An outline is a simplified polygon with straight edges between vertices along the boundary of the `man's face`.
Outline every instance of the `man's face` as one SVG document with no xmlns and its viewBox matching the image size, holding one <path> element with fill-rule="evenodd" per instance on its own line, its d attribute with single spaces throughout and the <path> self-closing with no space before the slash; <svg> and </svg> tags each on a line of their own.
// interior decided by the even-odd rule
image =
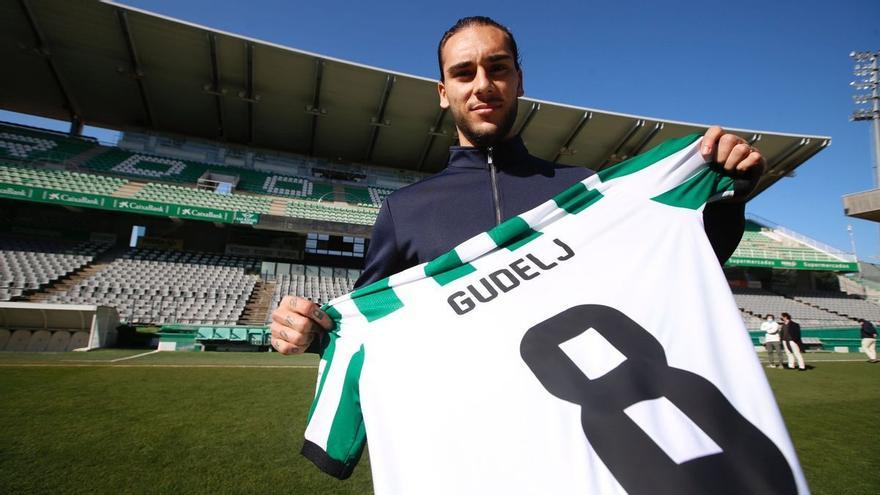
<svg viewBox="0 0 880 495">
<path fill-rule="evenodd" d="M 464 146 L 490 146 L 509 137 L 517 115 L 517 98 L 523 95 L 522 74 L 517 69 L 504 32 L 493 26 L 473 26 L 460 31 L 448 39 L 442 50 L 444 81 L 438 84 L 441 107 L 451 111 L 458 130 L 460 144 Z"/>
</svg>

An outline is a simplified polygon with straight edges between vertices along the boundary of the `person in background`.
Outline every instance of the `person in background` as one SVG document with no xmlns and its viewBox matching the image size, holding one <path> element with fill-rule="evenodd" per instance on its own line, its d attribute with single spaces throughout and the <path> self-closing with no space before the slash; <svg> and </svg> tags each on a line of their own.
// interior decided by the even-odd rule
<svg viewBox="0 0 880 495">
<path fill-rule="evenodd" d="M 859 319 L 861 326 L 861 346 L 868 358 L 868 362 L 873 363 L 877 363 L 878 361 L 876 354 L 876 342 L 877 332 L 873 324 L 869 321 L 863 319 Z"/>
<path fill-rule="evenodd" d="M 791 319 L 791 314 L 784 312 L 781 313 L 782 323 L 781 334 L 782 346 L 787 357 L 788 365 L 788 369 L 797 369 L 800 371 L 806 371 L 805 362 L 801 352 L 804 348 L 801 338 L 801 332 L 800 325 Z M 797 368 L 795 368 L 795 361 L 797 361 Z"/>
<path fill-rule="evenodd" d="M 768 367 L 773 368 L 782 367 L 782 357 L 780 329 L 780 325 L 775 320 L 775 316 L 767 313 L 765 322 L 762 323 L 761 330 L 765 332 L 765 339 L 764 344 L 768 354 Z"/>
</svg>

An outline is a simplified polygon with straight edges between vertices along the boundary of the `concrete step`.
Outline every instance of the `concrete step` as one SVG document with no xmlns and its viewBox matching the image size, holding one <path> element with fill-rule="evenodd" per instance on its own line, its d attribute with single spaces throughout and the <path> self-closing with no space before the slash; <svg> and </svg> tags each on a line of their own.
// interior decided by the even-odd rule
<svg viewBox="0 0 880 495">
<path fill-rule="evenodd" d="M 111 195 L 115 197 L 126 198 L 130 198 L 137 194 L 138 192 L 146 186 L 146 183 L 138 182 L 128 182 L 112 193 Z"/>
<path fill-rule="evenodd" d="M 275 289 L 276 282 L 258 281 L 253 290 L 238 322 L 241 325 L 264 325 L 266 316 L 268 313 L 269 309 Z"/>
<path fill-rule="evenodd" d="M 33 302 L 45 302 L 51 295 L 65 292 L 76 286 L 80 282 L 93 276 L 107 268 L 113 261 L 95 261 L 57 281 L 40 291 L 29 296 L 28 301 Z"/>
<path fill-rule="evenodd" d="M 273 198 L 269 211 L 270 215 L 280 216 L 284 216 L 286 208 L 290 201 L 288 199 L 275 197 L 277 198 Z"/>
</svg>

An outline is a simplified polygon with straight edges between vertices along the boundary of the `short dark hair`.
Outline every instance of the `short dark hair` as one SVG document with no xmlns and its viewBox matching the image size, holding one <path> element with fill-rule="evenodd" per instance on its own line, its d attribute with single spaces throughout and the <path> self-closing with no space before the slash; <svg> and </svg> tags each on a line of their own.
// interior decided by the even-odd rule
<svg viewBox="0 0 880 495">
<path fill-rule="evenodd" d="M 791 319 L 791 315 L 790 314 L 786 312 L 782 312 L 780 316 L 789 320 Z"/>
<path fill-rule="evenodd" d="M 770 313 L 766 314 L 765 318 L 768 317 L 773 317 L 775 320 L 775 316 L 772 314 L 768 314 Z"/>
<path fill-rule="evenodd" d="M 508 40 L 510 50 L 513 56 L 515 68 L 519 72 L 521 72 L 519 52 L 514 36 L 507 27 L 489 17 L 483 16 L 471 16 L 461 18 L 450 28 L 443 35 L 438 45 L 437 54 L 441 81 L 445 80 L 443 68 L 442 50 L 449 38 L 463 29 L 475 26 L 492 26 L 504 32 Z"/>
</svg>

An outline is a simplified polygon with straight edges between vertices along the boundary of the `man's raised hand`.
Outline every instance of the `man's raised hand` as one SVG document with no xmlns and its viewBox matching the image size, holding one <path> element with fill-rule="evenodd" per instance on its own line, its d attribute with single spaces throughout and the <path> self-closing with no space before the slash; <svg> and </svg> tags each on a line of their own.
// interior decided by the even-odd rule
<svg viewBox="0 0 880 495">
<path fill-rule="evenodd" d="M 306 298 L 289 295 L 283 298 L 279 305 L 272 313 L 272 321 L 270 325 L 272 346 L 282 355 L 300 354 L 306 350 L 315 338 L 316 332 L 329 330 L 333 328 L 333 322 L 325 312 L 321 310 L 319 306 Z"/>
</svg>

